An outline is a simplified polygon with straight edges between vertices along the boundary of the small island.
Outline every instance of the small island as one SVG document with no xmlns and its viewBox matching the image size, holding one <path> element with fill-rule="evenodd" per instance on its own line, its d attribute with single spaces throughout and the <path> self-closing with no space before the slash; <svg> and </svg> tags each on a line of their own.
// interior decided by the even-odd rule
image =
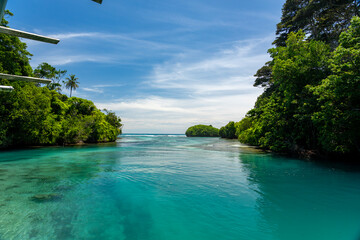
<svg viewBox="0 0 360 240">
<path fill-rule="evenodd" d="M 187 137 L 219 137 L 219 129 L 216 128 L 211 125 L 194 125 L 196 126 L 189 127 L 185 133 Z"/>
</svg>

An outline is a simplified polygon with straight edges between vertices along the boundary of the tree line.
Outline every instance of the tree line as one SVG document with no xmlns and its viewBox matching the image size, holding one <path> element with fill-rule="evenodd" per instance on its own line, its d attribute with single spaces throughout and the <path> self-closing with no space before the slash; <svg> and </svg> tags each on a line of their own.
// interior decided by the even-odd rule
<svg viewBox="0 0 360 240">
<path fill-rule="evenodd" d="M 78 78 L 72 74 L 63 80 L 67 72 L 64 70 L 59 70 L 47 63 L 43 63 L 33 70 L 30 65 L 29 61 L 32 54 L 28 52 L 26 44 L 20 41 L 18 37 L 11 36 L 4 34 L 0 34 L 0 72 L 14 75 L 31 76 L 50 79 L 53 81 L 45 87 L 38 84 L 27 82 L 0 80 L 0 85 L 6 85 L 13 86 L 14 91 L 10 92 L 0 92 L 0 148 L 16 147 L 34 145 L 41 145 L 70 144 L 82 142 L 90 143 L 114 141 L 121 132 L 122 125 L 121 120 L 115 113 L 110 111 L 97 109 L 92 101 L 71 96 L 72 91 L 79 87 Z M 61 93 L 62 87 L 61 81 L 70 91 L 70 97 Z M 1 26 L 7 26 L 8 22 L 2 18 Z M 13 15 L 8 11 L 6 11 L 7 15 Z"/>
<path fill-rule="evenodd" d="M 310 157 L 314 155 L 330 157 L 350 156 L 358 158 L 360 154 L 360 35 L 359 0 L 287 0 L 283 6 L 281 22 L 277 25 L 276 38 L 274 42 L 274 47 L 268 50 L 272 59 L 256 72 L 254 86 L 264 88 L 264 92 L 259 96 L 254 106 L 240 122 L 231 122 L 220 129 L 220 135 L 225 138 L 237 138 L 244 143 L 279 152 L 285 152 Z"/>
<path fill-rule="evenodd" d="M 63 85 L 62 87 L 61 81 L 63 83 L 65 88 L 70 90 L 70 97 L 72 96 L 72 92 L 74 89 L 74 91 L 79 87 L 79 83 L 78 78 L 74 75 L 76 74 L 71 74 L 63 80 L 63 79 L 67 72 L 67 70 L 63 70 L 57 69 L 49 64 L 45 62 L 39 65 L 33 72 L 34 76 L 39 78 L 43 78 L 52 80 L 53 81 L 46 86 L 51 90 L 54 90 L 60 93 L 61 93 L 62 89 Z"/>
</svg>

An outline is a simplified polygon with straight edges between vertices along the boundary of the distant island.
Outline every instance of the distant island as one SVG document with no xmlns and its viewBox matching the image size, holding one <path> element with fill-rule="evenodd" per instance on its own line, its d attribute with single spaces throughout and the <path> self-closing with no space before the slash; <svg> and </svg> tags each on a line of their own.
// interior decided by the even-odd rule
<svg viewBox="0 0 360 240">
<path fill-rule="evenodd" d="M 185 135 L 188 137 L 219 137 L 219 129 L 216 128 L 210 125 L 194 125 L 196 126 L 189 127 L 186 132 Z"/>
</svg>

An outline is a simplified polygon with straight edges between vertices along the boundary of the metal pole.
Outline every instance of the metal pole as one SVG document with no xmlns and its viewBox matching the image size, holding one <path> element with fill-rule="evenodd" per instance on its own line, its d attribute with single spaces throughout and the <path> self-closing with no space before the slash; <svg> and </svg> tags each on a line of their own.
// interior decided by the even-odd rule
<svg viewBox="0 0 360 240">
<path fill-rule="evenodd" d="M 52 80 L 39 78 L 32 77 L 26 76 L 12 75 L 1 73 L 0 74 L 0 79 L 15 80 L 21 81 L 34 82 L 39 83 L 48 84 L 52 82 Z"/>
<path fill-rule="evenodd" d="M 11 86 L 0 86 L 0 92 L 10 92 L 14 90 L 15 89 Z"/>
<path fill-rule="evenodd" d="M 0 23 L 3 17 L 4 17 L 5 9 L 7 2 L 7 0 L 0 0 Z"/>
<path fill-rule="evenodd" d="M 35 34 L 22 31 L 5 27 L 1 26 L 0 27 L 0 33 L 2 33 L 10 35 L 34 40 L 49 43 L 56 44 L 61 40 L 57 39 L 48 37 Z"/>
</svg>

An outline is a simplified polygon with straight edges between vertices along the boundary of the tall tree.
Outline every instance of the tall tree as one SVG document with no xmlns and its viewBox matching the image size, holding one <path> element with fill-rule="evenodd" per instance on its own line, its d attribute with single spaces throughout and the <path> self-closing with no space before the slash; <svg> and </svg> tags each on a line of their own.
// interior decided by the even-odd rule
<svg viewBox="0 0 360 240">
<path fill-rule="evenodd" d="M 74 89 L 74 92 L 79 86 L 78 87 L 79 82 L 77 80 L 79 79 L 77 78 L 76 78 L 74 74 L 71 74 L 70 76 L 65 79 L 68 81 L 64 81 L 65 87 L 68 89 L 70 89 L 70 98 L 72 94 L 72 90 Z"/>
<path fill-rule="evenodd" d="M 51 90 L 56 90 L 57 92 L 61 92 L 61 86 L 60 82 L 61 80 L 67 72 L 68 71 L 64 70 L 57 69 L 49 64 L 45 62 L 43 63 L 42 63 L 34 70 L 34 74 L 36 77 L 43 78 L 51 79 L 52 81 L 47 87 Z"/>
<path fill-rule="evenodd" d="M 330 44 L 331 48 L 334 49 L 338 46 L 338 40 L 341 33 L 349 27 L 352 17 L 359 15 L 360 7 L 360 0 L 287 0 L 283 6 L 281 22 L 277 26 L 277 37 L 273 44 L 278 47 L 286 45 L 286 41 L 290 33 L 293 32 L 303 31 L 309 40 L 319 40 Z M 263 67 L 259 69 L 255 75 L 256 79 L 253 86 L 260 87 L 265 87 L 267 93 L 273 92 L 275 86 L 273 86 L 272 71 L 273 61 L 268 61 Z"/>
<path fill-rule="evenodd" d="M 27 50 L 27 45 L 20 41 L 18 37 L 12 36 L 5 34 L 0 34 L 0 72 L 3 73 L 11 74 L 15 75 L 32 76 L 32 69 L 29 63 L 30 57 L 32 56 Z M 1 25 L 6 27 L 8 25 L 8 21 L 3 18 L 1 22 Z M 4 16 L 13 16 L 12 12 L 6 11 Z"/>
<path fill-rule="evenodd" d="M 328 77 L 319 85 L 311 88 L 315 95 L 316 95 L 321 106 L 318 111 L 314 113 L 312 119 L 319 129 L 319 141 L 324 149 L 331 152 L 349 153 L 348 152 L 360 154 L 360 18 L 358 17 L 353 19 L 349 30 L 341 34 L 339 47 L 333 52 L 329 62 L 333 73 Z"/>
</svg>

